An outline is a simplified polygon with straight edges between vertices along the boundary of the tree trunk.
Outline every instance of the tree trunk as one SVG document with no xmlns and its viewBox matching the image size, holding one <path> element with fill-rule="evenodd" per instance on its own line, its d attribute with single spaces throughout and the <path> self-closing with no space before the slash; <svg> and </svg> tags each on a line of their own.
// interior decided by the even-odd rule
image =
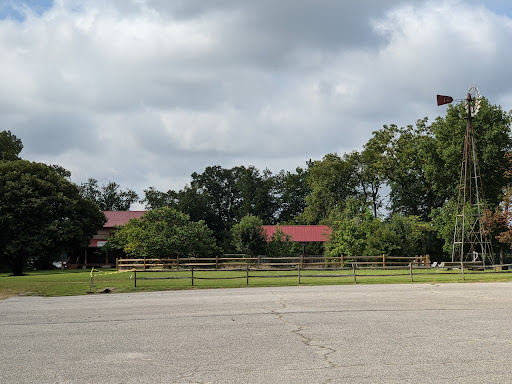
<svg viewBox="0 0 512 384">
<path fill-rule="evenodd" d="M 20 255 L 14 255 L 11 260 L 10 263 L 11 269 L 13 276 L 22 276 L 23 274 L 23 268 L 25 264 L 25 257 Z"/>
</svg>

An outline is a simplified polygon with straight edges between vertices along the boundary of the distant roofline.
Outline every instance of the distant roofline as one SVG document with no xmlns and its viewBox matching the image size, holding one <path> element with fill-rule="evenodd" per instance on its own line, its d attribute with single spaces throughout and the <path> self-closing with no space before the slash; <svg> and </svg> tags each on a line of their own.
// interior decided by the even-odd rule
<svg viewBox="0 0 512 384">
<path fill-rule="evenodd" d="M 325 242 L 329 240 L 330 235 L 332 231 L 330 227 L 326 225 L 262 225 L 263 228 L 267 237 L 267 241 L 270 241 L 272 236 L 275 232 L 278 226 L 283 232 L 285 234 L 290 236 L 292 241 L 297 242 L 303 243 L 308 242 Z"/>
<path fill-rule="evenodd" d="M 106 228 L 113 228 L 119 226 L 126 225 L 130 219 L 140 218 L 148 211 L 102 211 L 105 216 L 107 220 L 103 227 Z"/>
</svg>

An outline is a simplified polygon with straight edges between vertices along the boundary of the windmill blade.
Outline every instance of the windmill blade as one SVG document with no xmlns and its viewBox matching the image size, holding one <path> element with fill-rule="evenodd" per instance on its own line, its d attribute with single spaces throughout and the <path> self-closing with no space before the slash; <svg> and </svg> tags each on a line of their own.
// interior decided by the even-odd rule
<svg viewBox="0 0 512 384">
<path fill-rule="evenodd" d="M 471 117 L 475 117 L 478 112 L 480 108 L 481 100 L 480 92 L 477 86 L 476 85 L 472 85 L 468 91 L 468 97 L 470 96 L 472 101 L 466 100 L 466 111 L 470 110 L 471 112 Z"/>
</svg>

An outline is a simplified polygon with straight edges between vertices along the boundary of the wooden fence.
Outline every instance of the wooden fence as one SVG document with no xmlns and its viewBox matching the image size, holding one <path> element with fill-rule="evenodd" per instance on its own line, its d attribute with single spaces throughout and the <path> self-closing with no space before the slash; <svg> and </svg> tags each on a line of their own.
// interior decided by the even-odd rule
<svg viewBox="0 0 512 384">
<path fill-rule="evenodd" d="M 221 275 L 215 277 L 216 273 L 207 275 L 203 273 L 200 277 L 197 272 L 202 272 L 213 271 L 210 269 L 205 269 L 200 266 L 194 265 L 189 265 L 187 269 L 161 269 L 133 270 L 132 279 L 133 277 L 135 287 L 137 287 L 137 281 L 144 280 L 167 279 L 190 279 L 193 287 L 194 281 L 201 280 L 220 280 L 245 279 L 248 287 L 250 279 L 267 278 L 292 278 L 297 277 L 299 286 L 301 283 L 301 278 L 315 278 L 319 277 L 328 278 L 344 278 L 349 277 L 353 279 L 353 283 L 357 285 L 357 279 L 367 277 L 394 277 L 405 276 L 409 277 L 410 282 L 414 282 L 414 270 L 421 270 L 430 269 L 430 266 L 421 266 L 414 263 L 410 262 L 408 266 L 401 266 L 371 267 L 371 268 L 389 272 L 380 274 L 373 273 L 369 274 L 365 273 L 370 267 L 358 267 L 356 263 L 352 262 L 350 267 L 338 268 L 334 270 L 340 273 L 318 274 L 310 274 L 314 271 L 333 271 L 333 269 L 323 268 L 308 268 L 302 269 L 299 262 L 294 268 L 274 269 L 263 269 L 251 266 L 247 263 L 244 268 L 240 268 L 230 269 L 229 271 L 243 272 L 237 276 L 229 276 Z M 455 266 L 440 266 L 433 269 L 441 271 L 446 269 L 448 272 L 431 272 L 429 274 L 440 274 L 444 275 L 451 274 L 460 274 L 463 280 L 465 280 L 465 269 L 478 270 L 478 274 L 485 273 L 511 273 L 509 269 L 512 265 L 503 265 L 490 267 L 486 270 L 482 267 L 476 268 L 471 264 L 461 263 L 454 269 L 459 269 L 461 272 L 450 272 Z M 147 273 L 152 274 L 158 272 L 167 272 L 167 275 L 162 277 L 147 277 Z M 284 274 L 278 274 L 286 271 L 296 273 Z M 273 274 L 261 274 L 265 272 L 273 272 Z M 494 272 L 490 272 L 491 268 Z"/>
<path fill-rule="evenodd" d="M 247 255 L 223 255 L 222 257 L 208 258 L 174 258 L 164 259 L 148 258 L 116 259 L 116 270 L 131 269 L 139 271 L 181 269 L 199 268 L 208 269 L 232 269 L 247 266 L 251 268 L 258 268 L 262 269 L 269 268 L 279 269 L 290 268 L 296 269 L 298 265 L 301 269 L 326 268 L 335 269 L 353 265 L 357 268 L 365 268 L 414 265 L 427 267 L 430 266 L 430 255 L 421 256 L 407 257 L 388 256 L 384 254 L 380 256 L 358 256 L 344 257 L 343 255 L 331 257 L 321 256 L 305 256 L 283 257 L 276 258 L 264 256 L 250 257 Z"/>
<path fill-rule="evenodd" d="M 245 279 L 248 286 L 250 279 L 267 278 L 297 278 L 299 286 L 302 278 L 313 277 L 342 278 L 351 278 L 356 285 L 358 278 L 375 277 L 407 276 L 412 283 L 416 274 L 413 270 L 424 270 L 429 269 L 428 275 L 435 275 L 460 274 L 465 281 L 465 270 L 472 270 L 472 273 L 483 274 L 508 273 L 512 272 L 512 264 L 503 264 L 484 267 L 482 263 L 469 262 L 459 263 L 444 263 L 431 269 L 430 264 L 422 265 L 416 260 L 411 260 L 408 265 L 387 266 L 379 265 L 378 261 L 374 265 L 364 264 L 360 261 L 365 259 L 358 258 L 350 261 L 344 260 L 346 266 L 328 267 L 310 267 L 306 263 L 304 269 L 296 257 L 294 263 L 271 263 L 266 267 L 262 264 L 256 264 L 254 260 L 244 258 L 245 263 L 233 267 L 233 258 L 228 258 L 230 263 L 230 268 L 219 268 L 219 270 L 237 272 L 243 272 L 236 276 L 214 273 L 207 274 L 203 272 L 213 272 L 214 263 L 178 263 L 179 268 L 171 269 L 152 268 L 155 266 L 168 265 L 164 263 L 146 263 L 146 269 L 131 269 L 135 287 L 140 280 L 171 279 L 190 279 L 193 287 L 196 280 L 222 280 Z M 125 267 L 129 265 L 136 266 L 145 264 L 133 262 L 135 260 L 143 261 L 145 259 L 123 259 L 132 261 L 132 263 L 119 263 Z M 153 272 L 168 272 L 160 277 L 148 277 L 147 272 L 152 276 Z M 364 271 L 371 269 L 387 271 L 381 274 L 374 272 L 370 274 Z M 318 271 L 327 271 L 332 272 L 319 275 Z M 91 285 L 93 277 L 94 268 L 91 272 Z M 319 263 L 314 261 L 310 264 L 315 265 Z M 449 272 L 453 269 L 458 269 L 459 271 Z M 265 272 L 272 272 L 272 274 L 265 274 Z M 190 259 L 181 259 L 185 262 Z"/>
<path fill-rule="evenodd" d="M 228 271 L 238 271 L 243 273 L 237 276 L 226 276 L 219 271 L 219 276 L 214 276 L 218 273 L 203 274 L 199 276 L 197 272 L 203 272 L 212 271 L 212 269 L 206 269 L 193 265 L 188 266 L 188 269 L 161 269 L 133 270 L 132 277 L 137 288 L 137 281 L 143 280 L 180 279 L 190 279 L 193 287 L 196 280 L 222 280 L 245 279 L 248 287 L 250 279 L 265 278 L 292 278 L 297 277 L 299 286 L 301 283 L 301 278 L 313 278 L 317 277 L 332 278 L 348 278 L 353 279 L 353 283 L 357 284 L 358 278 L 373 277 L 408 277 L 410 282 L 414 282 L 415 270 L 421 270 L 430 269 L 430 267 L 417 265 L 412 262 L 407 266 L 401 266 L 371 267 L 378 270 L 389 271 L 393 271 L 390 273 L 374 273 L 368 274 L 364 271 L 370 269 L 369 267 L 358 267 L 354 261 L 350 267 L 336 268 L 341 273 L 317 274 L 310 274 L 314 271 L 333 271 L 333 269 L 319 268 L 308 268 L 302 269 L 299 262 L 295 268 L 275 269 L 263 269 L 254 267 L 247 264 L 242 268 L 231 269 Z M 432 269 L 428 274 L 431 275 L 441 275 L 454 274 L 461 275 L 463 281 L 465 278 L 465 271 L 468 269 L 479 271 L 471 273 L 483 274 L 512 273 L 512 264 L 495 265 L 487 268 L 480 266 L 477 268 L 471 263 L 459 263 L 458 265 L 440 266 Z M 166 276 L 158 277 L 148 277 L 147 273 L 153 274 L 155 272 L 167 272 Z M 287 274 L 279 274 L 285 271 L 296 273 Z M 460 272 L 449 272 L 453 269 L 458 269 Z M 261 274 L 272 270 L 273 274 Z M 432 272 L 432 270 L 439 270 L 439 272 Z"/>
</svg>

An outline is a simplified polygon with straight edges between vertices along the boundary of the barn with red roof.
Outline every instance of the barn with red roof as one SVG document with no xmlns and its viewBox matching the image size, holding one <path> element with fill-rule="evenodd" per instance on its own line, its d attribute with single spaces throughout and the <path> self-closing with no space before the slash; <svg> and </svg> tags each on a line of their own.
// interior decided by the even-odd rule
<svg viewBox="0 0 512 384">
<path fill-rule="evenodd" d="M 107 220 L 104 225 L 90 241 L 88 248 L 84 250 L 83 254 L 73 257 L 68 258 L 67 263 L 68 268 L 88 267 L 92 266 L 115 265 L 115 259 L 107 253 L 108 254 L 101 254 L 97 251 L 106 243 L 112 232 L 115 228 L 127 224 L 129 220 L 139 218 L 141 218 L 147 211 L 103 211 L 104 214 Z"/>
<path fill-rule="evenodd" d="M 70 268 L 88 267 L 95 266 L 115 265 L 115 258 L 111 255 L 99 252 L 98 251 L 108 240 L 115 228 L 125 225 L 132 219 L 137 219 L 143 217 L 146 211 L 103 211 L 107 220 L 104 225 L 90 241 L 89 246 L 82 254 L 75 257 L 68 258 L 67 265 Z M 278 228 L 294 242 L 302 244 L 303 252 L 307 243 L 323 243 L 329 240 L 331 233 L 331 229 L 325 225 L 264 225 L 263 229 L 266 235 L 266 240 L 270 241 Z"/>
</svg>

